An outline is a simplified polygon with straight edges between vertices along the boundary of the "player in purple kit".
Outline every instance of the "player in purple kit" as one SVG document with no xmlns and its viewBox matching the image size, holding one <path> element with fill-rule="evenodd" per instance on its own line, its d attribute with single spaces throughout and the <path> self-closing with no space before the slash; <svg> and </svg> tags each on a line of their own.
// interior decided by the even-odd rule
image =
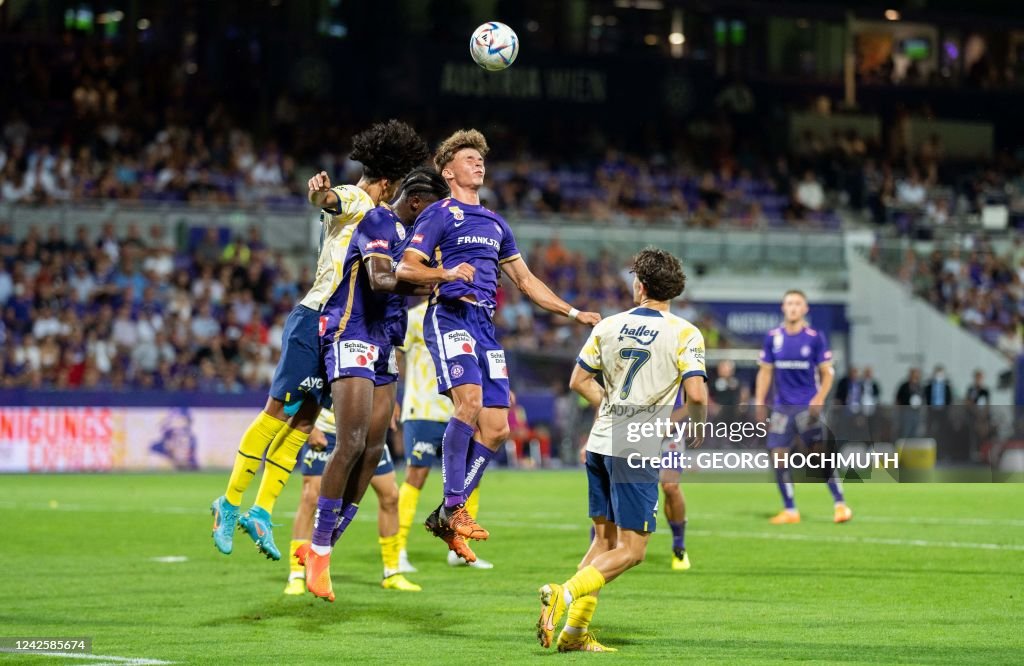
<svg viewBox="0 0 1024 666">
<path fill-rule="evenodd" d="M 448 184 L 433 170 L 422 166 L 411 171 L 401 185 L 399 198 L 392 208 L 382 205 L 368 212 L 355 228 L 344 261 L 339 286 L 326 304 L 320 320 L 321 351 L 335 409 L 337 440 L 335 451 L 324 470 L 315 518 L 311 546 L 298 556 L 304 565 L 308 591 L 331 602 L 334 598 L 329 571 L 331 549 L 352 519 L 381 459 L 387 430 L 394 407 L 398 372 L 395 349 L 405 339 L 406 309 L 402 293 L 410 293 L 414 285 L 400 283 L 392 269 L 402 255 L 410 234 L 407 229 L 421 211 L 448 193 Z"/>
<path fill-rule="evenodd" d="M 809 309 L 806 297 L 800 290 L 786 291 L 782 305 L 783 325 L 768 332 L 760 357 L 760 365 L 756 380 L 755 399 L 758 421 L 764 421 L 766 414 L 765 402 L 773 380 L 776 388 L 767 444 L 772 453 L 777 483 L 784 502 L 784 509 L 771 519 L 772 524 L 791 524 L 801 522 L 794 500 L 792 476 L 784 458 L 798 434 L 806 447 L 822 445 L 826 436 L 820 420 L 823 406 L 834 381 L 831 350 L 823 333 L 809 327 L 805 319 Z M 833 469 L 828 476 L 827 483 L 834 500 L 834 523 L 849 521 L 853 513 L 845 504 L 842 487 Z"/>
<path fill-rule="evenodd" d="M 564 301 L 532 274 L 518 251 L 512 231 L 502 217 L 480 205 L 479 192 L 485 176 L 484 158 L 489 150 L 484 136 L 478 130 L 460 130 L 441 143 L 433 162 L 448 184 L 453 196 L 430 207 L 417 219 L 412 238 L 395 273 L 404 281 L 422 285 L 440 283 L 431 298 L 424 322 L 424 338 L 434 360 L 439 392 L 451 397 L 455 410 L 443 437 L 442 473 L 445 501 L 427 518 L 427 527 L 470 563 L 477 559 L 463 539 L 486 539 L 488 534 L 468 513 L 463 504 L 478 483 L 494 453 L 508 437 L 509 382 L 504 353 L 495 337 L 493 317 L 501 268 L 521 292 L 545 310 L 594 326 L 601 318 L 597 313 L 580 312 Z M 459 281 L 446 281 L 447 265 L 461 272 Z M 473 440 L 476 429 L 483 442 Z"/>
</svg>

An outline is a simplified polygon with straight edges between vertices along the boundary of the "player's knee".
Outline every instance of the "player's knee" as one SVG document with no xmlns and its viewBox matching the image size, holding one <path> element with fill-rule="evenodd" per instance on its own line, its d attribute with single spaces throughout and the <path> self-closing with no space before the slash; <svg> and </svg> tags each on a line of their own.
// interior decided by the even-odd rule
<svg viewBox="0 0 1024 666">
<path fill-rule="evenodd" d="M 646 546 L 644 543 L 643 545 L 631 547 L 629 550 L 630 556 L 630 566 L 631 568 L 639 565 L 643 563 L 646 557 Z"/>
<path fill-rule="evenodd" d="M 381 489 L 378 495 L 378 500 L 380 511 L 386 513 L 390 513 L 397 512 L 398 508 L 398 490 L 396 485 L 392 484 L 391 485 Z"/>
<path fill-rule="evenodd" d="M 509 427 L 506 423 L 500 426 L 488 429 L 487 433 L 484 435 L 487 444 L 496 449 L 499 447 L 510 438 L 511 432 Z"/>
<path fill-rule="evenodd" d="M 318 500 L 319 490 L 318 484 L 314 483 L 311 477 L 304 477 L 301 492 L 301 503 L 307 506 L 315 506 Z"/>
<path fill-rule="evenodd" d="M 465 423 L 475 424 L 482 409 L 482 395 L 472 394 L 461 398 L 455 408 L 455 416 Z"/>
<path fill-rule="evenodd" d="M 680 491 L 678 482 L 662 482 L 661 487 L 666 496 L 675 497 L 679 495 Z"/>
</svg>

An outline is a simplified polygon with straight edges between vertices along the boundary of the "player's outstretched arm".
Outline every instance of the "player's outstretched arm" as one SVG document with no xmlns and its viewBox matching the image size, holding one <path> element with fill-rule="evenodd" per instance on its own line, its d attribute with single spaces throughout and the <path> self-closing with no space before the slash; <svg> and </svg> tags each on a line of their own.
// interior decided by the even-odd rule
<svg viewBox="0 0 1024 666">
<path fill-rule="evenodd" d="M 421 286 L 432 286 L 442 282 L 452 282 L 458 280 L 472 282 L 475 272 L 474 267 L 467 263 L 463 263 L 453 268 L 429 267 L 423 254 L 415 250 L 406 250 L 394 273 L 398 280 Z"/>
<path fill-rule="evenodd" d="M 559 297 L 544 283 L 535 276 L 522 258 L 517 258 L 502 264 L 502 268 L 519 290 L 538 306 L 550 312 L 572 318 L 582 323 L 593 326 L 601 320 L 600 314 L 593 312 L 580 312 Z"/>
<path fill-rule="evenodd" d="M 596 374 L 590 372 L 586 370 L 581 366 L 577 364 L 574 368 L 569 384 L 570 389 L 585 398 L 595 408 L 599 406 L 604 398 L 604 389 L 596 380 Z"/>
<path fill-rule="evenodd" d="M 756 377 L 754 402 L 756 409 L 756 419 L 760 421 L 764 420 L 767 416 L 766 403 L 768 393 L 772 383 L 773 373 L 773 364 L 763 362 L 759 365 L 759 369 Z"/>
<path fill-rule="evenodd" d="M 690 421 L 693 425 L 706 423 L 708 414 L 708 393 L 705 375 L 687 377 L 683 382 L 683 386 L 686 396 L 686 407 Z M 703 442 L 703 427 L 692 431 L 698 433 L 687 444 L 693 448 L 699 448 Z"/>
<path fill-rule="evenodd" d="M 331 184 L 329 176 L 323 170 L 308 180 L 308 199 L 312 205 L 322 209 L 333 210 L 338 210 L 340 201 L 337 195 L 331 188 Z"/>
</svg>

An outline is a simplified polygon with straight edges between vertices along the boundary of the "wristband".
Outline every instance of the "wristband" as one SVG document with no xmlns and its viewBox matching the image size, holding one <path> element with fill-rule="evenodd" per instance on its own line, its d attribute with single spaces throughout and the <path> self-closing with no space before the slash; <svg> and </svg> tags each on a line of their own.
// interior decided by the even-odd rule
<svg viewBox="0 0 1024 666">
<path fill-rule="evenodd" d="M 579 310 L 574 307 L 571 307 L 567 314 L 567 317 L 574 320 L 577 319 L 577 318 L 579 314 Z"/>
</svg>

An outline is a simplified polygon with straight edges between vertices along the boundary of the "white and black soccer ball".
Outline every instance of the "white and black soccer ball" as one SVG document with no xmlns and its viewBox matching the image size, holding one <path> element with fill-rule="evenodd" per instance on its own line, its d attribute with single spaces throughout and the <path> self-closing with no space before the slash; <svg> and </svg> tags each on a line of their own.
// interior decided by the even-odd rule
<svg viewBox="0 0 1024 666">
<path fill-rule="evenodd" d="M 499 22 L 489 22 L 483 24 L 476 29 L 471 37 L 470 48 L 471 55 L 474 61 L 483 68 L 489 71 L 500 71 L 510 66 L 515 60 L 519 51 L 519 40 L 515 32 L 508 26 Z"/>
</svg>

